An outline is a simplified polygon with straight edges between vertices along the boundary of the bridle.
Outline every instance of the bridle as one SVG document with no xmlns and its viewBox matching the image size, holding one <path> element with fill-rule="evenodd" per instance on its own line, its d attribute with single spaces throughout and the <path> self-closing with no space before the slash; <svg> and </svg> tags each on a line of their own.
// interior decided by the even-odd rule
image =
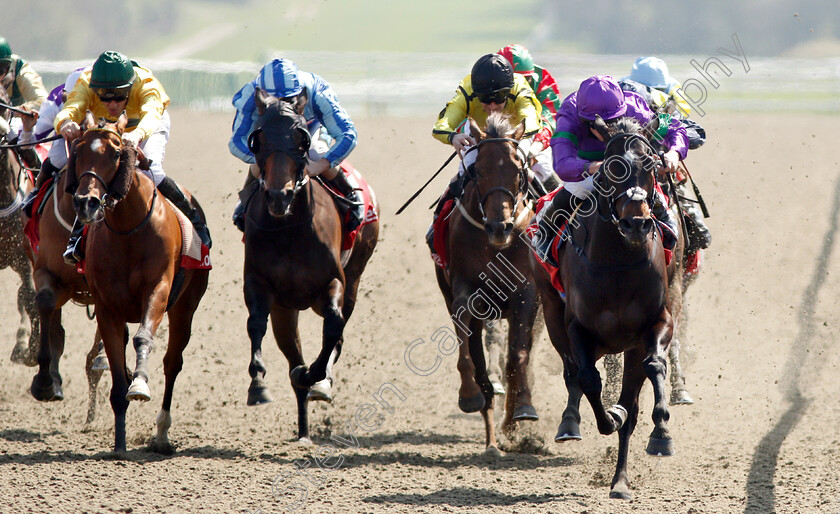
<svg viewBox="0 0 840 514">
<path fill-rule="evenodd" d="M 519 145 L 519 140 L 511 138 L 489 138 L 479 141 L 477 145 L 471 147 L 465 152 L 464 157 L 469 153 L 473 151 L 477 152 L 483 144 L 493 142 L 499 142 L 510 143 L 514 145 L 519 160 L 517 189 L 515 193 L 504 187 L 500 186 L 493 187 L 483 193 L 480 189 L 478 180 L 480 176 L 476 166 L 472 166 L 470 172 L 475 182 L 476 191 L 479 197 L 478 207 L 482 217 L 481 223 L 487 223 L 487 218 L 484 208 L 484 204 L 491 194 L 498 192 L 502 193 L 510 197 L 512 203 L 511 216 L 506 222 L 515 223 L 520 220 L 514 220 L 514 215 L 521 205 L 525 200 L 528 181 L 528 172 L 526 167 L 527 161 L 527 156 L 524 151 Z M 475 222 L 473 224 L 483 229 L 483 226 Z M 473 221 L 471 217 L 469 219 Z"/>
<path fill-rule="evenodd" d="M 280 100 L 280 106 L 276 108 L 280 119 L 287 118 L 292 120 L 289 133 L 280 133 L 277 127 L 267 125 L 262 115 L 257 128 L 248 136 L 248 147 L 255 156 L 259 165 L 260 173 L 258 178 L 260 190 L 266 191 L 265 172 L 266 162 L 272 153 L 282 153 L 288 156 L 295 164 L 295 184 L 293 188 L 293 195 L 297 194 L 300 189 L 305 186 L 310 178 L 304 172 L 307 162 L 306 154 L 311 144 L 311 135 L 307 129 L 304 117 L 293 110 L 291 104 Z M 304 137 L 304 144 L 299 146 L 294 143 L 292 133 L 298 130 Z M 266 148 L 261 148 L 258 137 L 266 131 Z"/>
<path fill-rule="evenodd" d="M 609 199 L 609 219 L 599 213 L 602 218 L 609 221 L 621 231 L 620 220 L 616 207 L 617 203 L 625 196 L 631 201 L 645 201 L 651 210 L 654 203 L 655 186 L 648 191 L 638 185 L 638 175 L 633 173 L 634 162 L 625 154 L 616 154 L 606 157 L 598 171 L 601 176 L 597 179 L 601 181 L 605 180 L 605 174 L 610 173 L 607 167 L 610 162 L 619 161 L 623 169 L 628 170 L 633 179 L 633 184 L 618 195 L 604 195 Z M 656 154 L 656 150 L 646 138 L 639 134 L 623 132 L 611 137 L 605 148 L 605 155 L 614 143 L 619 140 L 625 140 L 624 146 L 625 150 L 629 150 L 629 143 L 637 140 Z M 656 158 L 645 153 L 645 155 Z"/>
</svg>

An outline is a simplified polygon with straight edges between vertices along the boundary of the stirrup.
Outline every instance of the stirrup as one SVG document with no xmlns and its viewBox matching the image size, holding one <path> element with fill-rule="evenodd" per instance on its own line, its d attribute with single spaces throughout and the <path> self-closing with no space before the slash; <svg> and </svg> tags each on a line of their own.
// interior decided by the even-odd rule
<svg viewBox="0 0 840 514">
<path fill-rule="evenodd" d="M 65 263 L 69 265 L 74 266 L 85 258 L 79 247 L 80 245 L 81 238 L 72 239 L 72 237 L 68 244 L 67 248 L 63 254 L 63 259 Z"/>
<path fill-rule="evenodd" d="M 559 267 L 558 263 L 556 262 L 551 254 L 551 248 L 554 238 L 551 233 L 544 228 L 540 222 L 537 226 L 537 231 L 532 239 L 533 249 L 539 259 L 555 267 Z M 542 238 L 536 237 L 540 234 L 545 235 Z M 535 239 L 539 244 L 534 243 Z"/>
<path fill-rule="evenodd" d="M 39 188 L 34 188 L 30 191 L 29 191 L 23 201 L 23 211 L 27 217 L 32 218 L 32 209 L 34 201 L 37 196 L 39 192 Z"/>
</svg>

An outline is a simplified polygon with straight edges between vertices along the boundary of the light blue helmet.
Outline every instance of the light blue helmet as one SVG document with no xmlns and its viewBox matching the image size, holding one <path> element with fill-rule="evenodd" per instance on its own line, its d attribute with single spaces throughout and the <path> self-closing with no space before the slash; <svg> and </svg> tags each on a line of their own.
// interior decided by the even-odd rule
<svg viewBox="0 0 840 514">
<path fill-rule="evenodd" d="M 624 78 L 646 85 L 653 88 L 668 92 L 676 86 L 677 81 L 670 76 L 666 63 L 661 59 L 654 57 L 640 57 L 633 64 L 630 75 Z"/>
<path fill-rule="evenodd" d="M 283 98 L 292 97 L 301 93 L 302 87 L 298 78 L 298 69 L 296 65 L 293 61 L 286 59 L 274 59 L 263 67 L 260 71 L 257 84 L 260 88 L 275 96 Z"/>
</svg>

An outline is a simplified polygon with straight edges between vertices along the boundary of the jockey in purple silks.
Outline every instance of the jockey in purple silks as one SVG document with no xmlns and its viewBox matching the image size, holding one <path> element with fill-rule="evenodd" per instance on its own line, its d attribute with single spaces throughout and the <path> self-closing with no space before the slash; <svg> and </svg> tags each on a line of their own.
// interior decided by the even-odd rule
<svg viewBox="0 0 840 514">
<path fill-rule="evenodd" d="M 573 199 L 577 197 L 578 204 L 594 192 L 593 178 L 602 164 L 606 144 L 591 127 L 591 123 L 599 116 L 608 123 L 622 116 L 632 117 L 645 127 L 655 115 L 639 94 L 622 90 L 611 76 L 593 76 L 583 81 L 577 91 L 566 98 L 556 116 L 556 130 L 551 141 L 554 170 L 565 185 L 555 196 L 552 202 L 546 205 L 538 217 L 538 229 L 534 237 L 534 249 L 540 259 L 555 265 L 550 259 L 549 250 L 554 236 L 573 210 Z M 664 156 L 667 172 L 675 172 L 679 161 L 685 158 L 688 148 L 688 141 L 685 130 L 678 120 L 671 120 L 662 142 L 668 149 Z M 663 229 L 663 245 L 671 250 L 676 243 L 677 223 L 666 207 L 661 194 L 657 193 L 652 211 Z"/>
</svg>

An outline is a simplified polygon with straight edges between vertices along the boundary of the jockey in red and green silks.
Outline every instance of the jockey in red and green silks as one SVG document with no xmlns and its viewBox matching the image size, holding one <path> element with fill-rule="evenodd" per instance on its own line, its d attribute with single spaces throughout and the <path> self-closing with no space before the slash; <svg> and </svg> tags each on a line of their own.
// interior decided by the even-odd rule
<svg viewBox="0 0 840 514">
<path fill-rule="evenodd" d="M 541 117 L 542 127 L 539 133 L 534 137 L 534 141 L 546 149 L 550 149 L 550 142 L 555 130 L 555 116 L 562 102 L 562 96 L 555 80 L 549 71 L 535 64 L 531 55 L 526 47 L 516 44 L 511 44 L 496 52 L 505 58 L 511 65 L 515 73 L 524 77 L 533 90 L 535 95 L 541 106 Z M 544 183 L 548 177 L 553 177 L 549 152 L 545 152 L 547 159 L 544 163 L 539 161 L 532 167 L 537 175 Z M 552 183 L 550 189 L 554 189 L 555 184 Z"/>
</svg>

